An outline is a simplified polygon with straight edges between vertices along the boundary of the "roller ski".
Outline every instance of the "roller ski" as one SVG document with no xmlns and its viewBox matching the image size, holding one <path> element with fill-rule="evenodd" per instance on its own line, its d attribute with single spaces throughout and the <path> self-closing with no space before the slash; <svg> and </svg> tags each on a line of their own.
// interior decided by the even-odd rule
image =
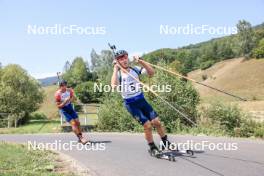
<svg viewBox="0 0 264 176">
<path fill-rule="evenodd" d="M 194 155 L 193 149 L 192 151 L 191 149 L 185 150 L 180 150 L 177 145 L 172 150 L 171 145 L 172 145 L 167 139 L 163 141 L 162 140 L 161 145 L 162 153 L 167 154 L 172 154 L 176 156 L 187 156 L 189 157 Z"/>
<path fill-rule="evenodd" d="M 151 156 L 159 159 L 163 159 L 168 160 L 174 162 L 176 161 L 176 158 L 172 155 L 171 154 L 169 155 L 165 153 L 164 152 L 159 150 L 155 144 L 153 143 L 154 144 L 150 144 L 150 149 L 148 151 L 150 155 Z"/>
<path fill-rule="evenodd" d="M 176 161 L 176 157 L 179 156 L 183 156 L 190 157 L 194 155 L 194 152 L 191 150 L 179 150 L 177 146 L 175 150 L 172 150 L 168 147 L 172 144 L 167 140 L 162 142 L 165 145 L 161 145 L 161 150 L 159 150 L 157 146 L 153 143 L 149 144 L 150 145 L 150 149 L 148 150 L 149 154 L 153 157 L 155 157 L 159 159 L 163 159 L 174 162 Z"/>
</svg>

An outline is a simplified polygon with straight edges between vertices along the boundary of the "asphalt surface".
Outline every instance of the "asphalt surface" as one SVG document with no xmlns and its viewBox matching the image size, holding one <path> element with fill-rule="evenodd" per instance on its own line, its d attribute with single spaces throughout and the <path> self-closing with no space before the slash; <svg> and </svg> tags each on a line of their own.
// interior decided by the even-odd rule
<svg viewBox="0 0 264 176">
<path fill-rule="evenodd" d="M 264 176 L 264 140 L 237 139 L 220 137 L 192 136 L 169 136 L 170 142 L 185 143 L 187 142 L 200 143 L 210 144 L 211 150 L 207 146 L 203 150 L 200 148 L 196 149 L 193 157 L 176 156 L 176 162 L 171 162 L 167 160 L 158 159 L 150 156 L 147 151 L 148 147 L 145 142 L 143 134 L 113 133 L 86 133 L 85 135 L 96 143 L 87 147 L 88 150 L 83 149 L 78 151 L 76 146 L 71 150 L 61 150 L 61 152 L 70 156 L 78 161 L 91 170 L 91 175 L 112 176 L 143 175 L 156 176 L 160 175 L 169 176 L 213 176 L 217 175 L 234 176 Z M 73 142 L 75 145 L 76 137 L 72 134 L 30 134 L 28 135 L 0 135 L 0 141 L 8 141 L 21 143 L 25 143 L 29 146 L 35 142 L 39 144 L 55 143 L 62 144 Z M 212 150 L 216 144 L 228 150 Z M 160 139 L 155 135 L 156 144 Z"/>
</svg>

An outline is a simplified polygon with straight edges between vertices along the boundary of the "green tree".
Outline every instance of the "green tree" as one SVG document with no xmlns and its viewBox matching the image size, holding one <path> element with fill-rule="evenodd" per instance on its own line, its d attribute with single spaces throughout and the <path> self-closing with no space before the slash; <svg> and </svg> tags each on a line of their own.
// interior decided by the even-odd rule
<svg viewBox="0 0 264 176">
<path fill-rule="evenodd" d="M 241 51 L 243 56 L 247 56 L 249 55 L 251 51 L 254 46 L 254 31 L 253 33 L 252 27 L 250 23 L 244 20 L 240 20 L 237 25 L 239 41 L 240 41 Z"/>
<path fill-rule="evenodd" d="M 63 79 L 67 80 L 69 85 L 70 86 L 74 87 L 79 84 L 87 81 L 93 77 L 91 72 L 89 71 L 88 64 L 80 57 L 76 57 L 78 58 L 75 58 L 70 66 L 70 67 L 63 75 Z M 66 64 L 68 65 L 67 61 Z"/>
<path fill-rule="evenodd" d="M 91 66 L 93 69 L 93 71 L 97 73 L 98 77 L 99 80 L 104 84 L 109 84 L 112 74 L 113 64 L 112 66 L 113 60 L 113 55 L 111 51 L 109 50 L 102 50 L 100 54 L 98 54 L 93 50 L 92 49 L 91 56 Z"/>
<path fill-rule="evenodd" d="M 75 87 L 75 91 L 76 95 L 82 103 L 99 102 L 99 98 L 101 97 L 103 93 L 98 91 L 95 91 L 94 86 L 95 82 L 87 81 L 89 82 L 86 82 L 79 84 Z"/>
<path fill-rule="evenodd" d="M 2 70 L 2 63 L 0 61 L 0 78 L 1 80 Z"/>
<path fill-rule="evenodd" d="M 25 70 L 18 65 L 8 65 L 2 69 L 2 73 L 0 79 L 0 112 L 4 112 L 9 113 L 10 117 L 14 118 L 21 122 L 25 122 L 28 118 L 30 113 L 38 109 L 40 104 L 43 100 L 43 92 L 38 82 L 27 74 L 26 70 Z"/>
<path fill-rule="evenodd" d="M 223 60 L 233 58 L 235 56 L 230 44 L 225 41 L 223 43 L 222 41 L 219 45 L 219 49 L 218 54 L 219 59 Z"/>
<path fill-rule="evenodd" d="M 101 63 L 99 59 L 100 59 L 100 57 L 93 48 L 90 55 L 91 59 L 91 70 L 93 70 L 101 66 Z"/>
<path fill-rule="evenodd" d="M 169 68 L 173 71 L 180 72 L 182 70 L 183 66 L 183 64 L 178 60 L 177 60 L 173 61 L 173 62 L 169 64 Z"/>
<path fill-rule="evenodd" d="M 67 61 L 66 62 L 63 68 L 63 72 L 65 73 L 69 71 L 70 69 L 71 64 L 69 63 L 71 62 Z"/>
</svg>

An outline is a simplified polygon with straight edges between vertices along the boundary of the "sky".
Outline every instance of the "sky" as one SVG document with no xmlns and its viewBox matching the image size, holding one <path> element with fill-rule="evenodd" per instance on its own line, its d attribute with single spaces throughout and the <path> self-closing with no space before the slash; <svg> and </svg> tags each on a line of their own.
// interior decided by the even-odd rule
<svg viewBox="0 0 264 176">
<path fill-rule="evenodd" d="M 63 0 L 0 0 L 0 19 L 1 23 L 0 32 L 0 61 L 4 66 L 8 64 L 18 64 L 28 71 L 29 74 L 36 78 L 43 78 L 49 76 L 55 76 L 57 71 L 61 71 L 64 65 L 67 60 L 72 61 L 75 57 L 80 56 L 89 62 L 91 50 L 95 49 L 98 54 L 103 49 L 108 49 L 108 42 L 115 44 L 118 49 L 124 49 L 128 51 L 130 55 L 146 53 L 161 48 L 175 48 L 208 40 L 226 35 L 230 35 L 230 31 L 226 33 L 215 33 L 208 30 L 194 34 L 187 30 L 197 28 L 203 26 L 205 30 L 209 28 L 233 29 L 240 19 L 244 19 L 250 22 L 253 26 L 264 22 L 264 0 L 253 0 L 249 1 L 229 0 L 214 1 L 208 0 L 173 0 L 151 1 L 135 0 L 131 1 L 111 0 L 112 1 L 94 0 Z M 59 26 L 65 33 L 59 33 Z M 87 33 L 82 33 L 85 29 Z M 185 28 L 185 32 L 181 29 Z"/>
</svg>

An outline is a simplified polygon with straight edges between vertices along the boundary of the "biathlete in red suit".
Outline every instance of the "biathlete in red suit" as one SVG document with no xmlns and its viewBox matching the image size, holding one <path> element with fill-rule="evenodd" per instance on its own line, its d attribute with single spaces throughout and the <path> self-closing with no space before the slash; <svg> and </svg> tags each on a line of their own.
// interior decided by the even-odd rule
<svg viewBox="0 0 264 176">
<path fill-rule="evenodd" d="M 57 90 L 55 94 L 55 98 L 57 106 L 58 107 L 61 114 L 63 115 L 67 122 L 71 124 L 73 132 L 75 133 L 79 140 L 82 144 L 86 144 L 88 141 L 83 137 L 77 112 L 74 109 L 72 103 L 73 102 L 75 98 L 73 89 L 69 88 L 67 88 L 67 82 L 64 80 L 63 80 L 59 82 L 59 89 Z"/>
</svg>

